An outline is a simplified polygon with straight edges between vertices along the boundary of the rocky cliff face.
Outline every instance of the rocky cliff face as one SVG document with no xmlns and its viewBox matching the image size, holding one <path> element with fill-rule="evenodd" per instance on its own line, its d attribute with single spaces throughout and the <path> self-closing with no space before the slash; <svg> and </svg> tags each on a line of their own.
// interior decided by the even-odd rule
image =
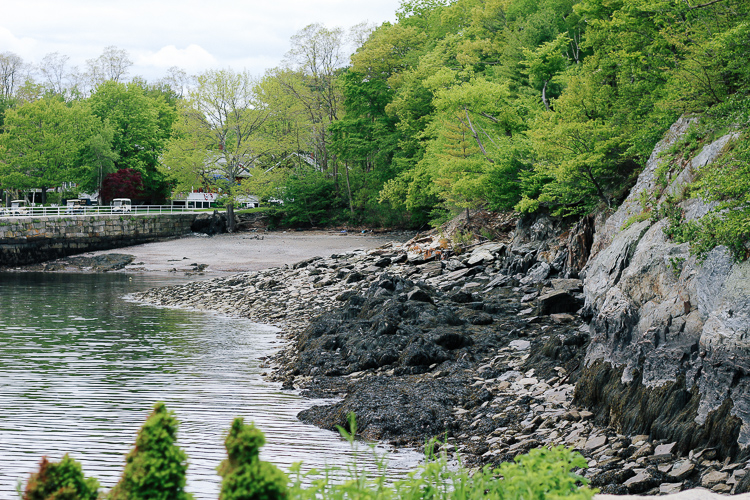
<svg viewBox="0 0 750 500">
<path fill-rule="evenodd" d="M 628 221 L 643 210 L 643 200 L 647 197 L 661 201 L 668 195 L 679 195 L 694 177 L 696 168 L 714 160 L 735 136 L 729 134 L 708 145 L 668 181 L 666 189 L 659 189 L 656 171 L 661 160 L 659 154 L 679 139 L 689 126 L 690 120 L 680 119 L 656 148 L 632 192 L 620 208 L 597 227 L 591 257 L 583 270 L 585 302 L 584 315 L 590 319 L 591 342 L 587 350 L 584 373 L 577 387 L 576 399 L 595 410 L 599 418 L 628 432 L 650 434 L 653 439 L 675 439 L 683 452 L 701 446 L 716 446 L 723 455 L 745 455 L 750 441 L 750 311 L 750 262 L 735 263 L 726 248 L 716 247 L 702 263 L 690 254 L 688 244 L 673 244 L 663 233 L 667 220 L 635 222 L 626 227 Z M 688 219 L 701 218 L 710 208 L 699 200 L 689 199 L 679 203 Z"/>
</svg>

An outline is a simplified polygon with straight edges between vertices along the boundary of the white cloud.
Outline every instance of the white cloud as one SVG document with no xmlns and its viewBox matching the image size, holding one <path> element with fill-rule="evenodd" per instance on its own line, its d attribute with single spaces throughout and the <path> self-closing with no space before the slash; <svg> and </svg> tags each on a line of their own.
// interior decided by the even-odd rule
<svg viewBox="0 0 750 500">
<path fill-rule="evenodd" d="M 176 66 L 185 69 L 189 74 L 198 73 L 212 67 L 216 67 L 221 63 L 211 54 L 200 46 L 195 44 L 191 44 L 181 50 L 174 45 L 170 45 L 163 47 L 156 52 L 145 51 L 134 54 L 133 60 L 136 68 L 148 68 L 164 74 L 169 67 Z"/>
<path fill-rule="evenodd" d="M 258 75 L 279 64 L 289 48 L 289 38 L 308 24 L 320 23 L 330 27 L 349 27 L 364 20 L 377 24 L 393 19 L 401 0 L 215 0 L 92 0 L 25 0 L 6 2 L 0 20 L 0 52 L 9 50 L 17 53 L 29 63 L 39 63 L 46 53 L 56 52 L 70 57 L 69 65 L 84 68 L 86 60 L 98 57 L 106 46 L 115 46 L 128 52 L 135 63 L 129 74 L 142 76 L 149 80 L 162 77 L 166 68 L 178 65 L 190 73 L 202 71 L 210 67 L 244 69 Z"/>
<path fill-rule="evenodd" d="M 8 29 L 0 25 L 0 52 L 13 52 L 26 59 L 34 54 L 36 46 L 38 45 L 37 41 L 29 37 L 17 37 Z"/>
</svg>

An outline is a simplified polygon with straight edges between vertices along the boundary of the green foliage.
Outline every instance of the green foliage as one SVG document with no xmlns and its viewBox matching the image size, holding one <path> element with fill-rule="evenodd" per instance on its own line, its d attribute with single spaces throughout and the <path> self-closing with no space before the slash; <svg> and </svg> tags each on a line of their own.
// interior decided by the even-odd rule
<svg viewBox="0 0 750 500">
<path fill-rule="evenodd" d="M 675 199 L 669 199 L 659 207 L 656 217 L 666 217 L 669 221 L 664 233 L 678 243 L 691 242 L 691 251 L 702 259 L 714 248 L 720 245 L 728 247 L 736 260 L 743 260 L 750 257 L 750 190 L 750 131 L 750 98 L 736 96 L 725 103 L 712 107 L 669 152 L 674 157 L 686 161 L 699 151 L 699 146 L 710 143 L 723 133 L 728 132 L 734 133 L 735 137 L 726 146 L 718 159 L 697 169 L 695 182 L 685 187 L 688 193 L 712 205 L 709 214 L 698 220 L 685 221 L 683 213 Z"/>
<path fill-rule="evenodd" d="M 225 440 L 227 456 L 217 469 L 223 480 L 219 500 L 279 500 L 283 499 L 316 500 L 324 498 L 328 500 L 419 500 L 540 500 L 555 499 L 590 500 L 596 491 L 588 488 L 586 479 L 572 471 L 587 466 L 586 460 L 578 453 L 560 446 L 549 449 L 541 448 L 516 457 L 513 463 L 502 463 L 499 468 L 486 467 L 477 471 L 450 465 L 442 443 L 433 439 L 426 446 L 426 461 L 404 479 L 393 482 L 387 477 L 387 456 L 376 454 L 374 445 L 367 446 L 378 468 L 370 473 L 360 464 L 356 417 L 349 413 L 346 427 L 338 427 L 341 436 L 349 442 L 353 451 L 352 459 L 345 467 L 327 466 L 321 472 L 314 469 L 303 473 L 301 463 L 292 464 L 291 480 L 273 464 L 259 460 L 259 450 L 266 443 L 263 433 L 252 424 L 246 425 L 241 417 L 234 420 Z M 190 499 L 190 495 L 184 493 L 186 457 L 174 444 L 178 422 L 162 403 L 158 403 L 139 433 L 134 450 L 129 453 L 123 477 L 106 498 L 131 500 Z M 60 463 L 50 463 L 43 457 L 39 472 L 31 475 L 22 500 L 96 500 L 98 481 L 84 478 L 80 465 L 66 455 Z M 439 446 L 443 451 L 434 453 Z"/>
<path fill-rule="evenodd" d="M 148 90 L 137 82 L 125 84 L 109 80 L 99 85 L 87 101 L 93 113 L 106 124 L 110 132 L 102 137 L 98 142 L 88 144 L 89 149 L 88 156 L 92 160 L 92 166 L 97 173 L 101 172 L 106 175 L 103 169 L 111 169 L 112 165 L 118 169 L 130 168 L 140 171 L 143 175 L 145 198 L 152 203 L 162 202 L 168 193 L 168 183 L 163 173 L 157 170 L 159 159 L 164 150 L 177 115 L 174 104 L 169 102 L 166 96 Z M 103 143 L 111 145 L 111 153 L 102 154 L 101 149 Z"/>
<path fill-rule="evenodd" d="M 44 456 L 41 461 L 39 472 L 31 474 L 23 495 L 23 500 L 96 500 L 98 496 L 98 480 L 91 478 L 85 478 L 81 469 L 81 465 L 66 454 L 60 462 L 56 463 L 48 461 Z"/>
<path fill-rule="evenodd" d="M 277 198 L 283 201 L 283 205 L 278 209 L 282 214 L 281 224 L 292 226 L 317 226 L 324 225 L 334 222 L 337 210 L 341 208 L 341 199 L 334 196 L 334 182 L 332 178 L 310 166 L 304 164 L 290 171 L 283 185 L 279 189 Z"/>
<path fill-rule="evenodd" d="M 93 138 L 103 133 L 102 123 L 92 114 L 86 103 L 76 102 L 67 104 L 57 97 L 47 97 L 36 101 L 26 103 L 14 109 L 8 109 L 5 114 L 4 133 L 0 134 L 0 156 L 4 161 L 0 162 L 0 183 L 7 188 L 55 187 L 66 181 L 71 182 L 86 183 L 93 175 L 85 159 Z"/>
<path fill-rule="evenodd" d="M 259 449 L 266 443 L 263 433 L 252 424 L 245 425 L 242 418 L 236 418 L 233 422 L 225 441 L 228 458 L 224 460 L 218 468 L 219 474 L 223 479 L 219 500 L 278 500 L 287 498 L 287 476 L 273 464 L 259 460 Z"/>
<path fill-rule="evenodd" d="M 562 498 L 584 500 L 591 499 L 596 491 L 583 486 L 588 481 L 571 471 L 575 468 L 586 468 L 586 460 L 579 454 L 561 446 L 550 449 L 541 448 L 532 450 L 528 454 L 517 456 L 514 463 L 503 463 L 497 470 L 487 466 L 471 475 L 468 470 L 462 467 L 455 471 L 449 469 L 446 454 L 436 457 L 432 451 L 433 442 L 428 447 L 428 461 L 414 473 L 410 474 L 409 480 L 396 485 L 400 498 L 419 498 L 463 500 L 484 499 L 511 500 L 542 500 Z"/>
<path fill-rule="evenodd" d="M 184 452 L 175 444 L 178 424 L 176 419 L 163 403 L 156 403 L 153 411 L 139 431 L 134 448 L 127 456 L 125 469 L 120 480 L 110 492 L 108 498 L 114 500 L 187 500 L 193 497 L 184 492 L 187 458 Z"/>
<path fill-rule="evenodd" d="M 583 456 L 562 446 L 549 449 L 540 448 L 515 458 L 515 463 L 505 463 L 495 469 L 488 466 L 474 472 L 462 466 L 452 467 L 445 452 L 436 454 L 435 450 L 443 444 L 434 439 L 426 445 L 426 461 L 404 479 L 389 485 L 386 480 L 386 463 L 383 457 L 378 457 L 371 446 L 371 451 L 378 466 L 378 474 L 370 476 L 356 465 L 356 460 L 344 469 L 330 467 L 323 471 L 314 470 L 302 474 L 301 464 L 295 464 L 292 468 L 293 475 L 290 498 L 304 500 L 309 500 L 322 498 L 340 500 L 348 499 L 387 500 L 393 499 L 470 500 L 538 500 L 557 499 L 590 500 L 596 491 L 585 486 L 587 480 L 572 471 L 576 468 L 586 468 L 587 464 Z M 348 414 L 348 429 L 339 427 L 339 432 L 354 446 L 357 428 L 354 414 Z M 344 473 L 343 478 L 337 477 L 335 473 Z"/>
</svg>

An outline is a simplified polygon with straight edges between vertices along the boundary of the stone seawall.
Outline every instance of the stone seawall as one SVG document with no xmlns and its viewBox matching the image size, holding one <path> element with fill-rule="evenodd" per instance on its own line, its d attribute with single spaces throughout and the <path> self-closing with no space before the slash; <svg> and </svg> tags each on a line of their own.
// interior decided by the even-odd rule
<svg viewBox="0 0 750 500">
<path fill-rule="evenodd" d="M 89 251 L 110 249 L 145 243 L 189 233 L 191 224 L 195 218 L 195 214 L 174 214 L 124 215 L 98 216 L 44 217 L 22 217 L 10 219 L 0 219 L 0 266 L 11 266 L 32 264 Z"/>
</svg>

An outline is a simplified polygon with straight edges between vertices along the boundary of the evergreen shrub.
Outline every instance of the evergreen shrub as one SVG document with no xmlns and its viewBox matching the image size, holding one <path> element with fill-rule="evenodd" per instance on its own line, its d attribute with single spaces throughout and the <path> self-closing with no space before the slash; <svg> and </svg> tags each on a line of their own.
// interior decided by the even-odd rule
<svg viewBox="0 0 750 500">
<path fill-rule="evenodd" d="M 109 494 L 110 500 L 187 500 L 193 497 L 183 490 L 186 482 L 187 456 L 175 443 L 177 434 L 178 422 L 172 412 L 168 411 L 164 403 L 159 402 L 138 433 L 134 449 L 126 456 L 126 464 L 122 477 Z"/>
</svg>

